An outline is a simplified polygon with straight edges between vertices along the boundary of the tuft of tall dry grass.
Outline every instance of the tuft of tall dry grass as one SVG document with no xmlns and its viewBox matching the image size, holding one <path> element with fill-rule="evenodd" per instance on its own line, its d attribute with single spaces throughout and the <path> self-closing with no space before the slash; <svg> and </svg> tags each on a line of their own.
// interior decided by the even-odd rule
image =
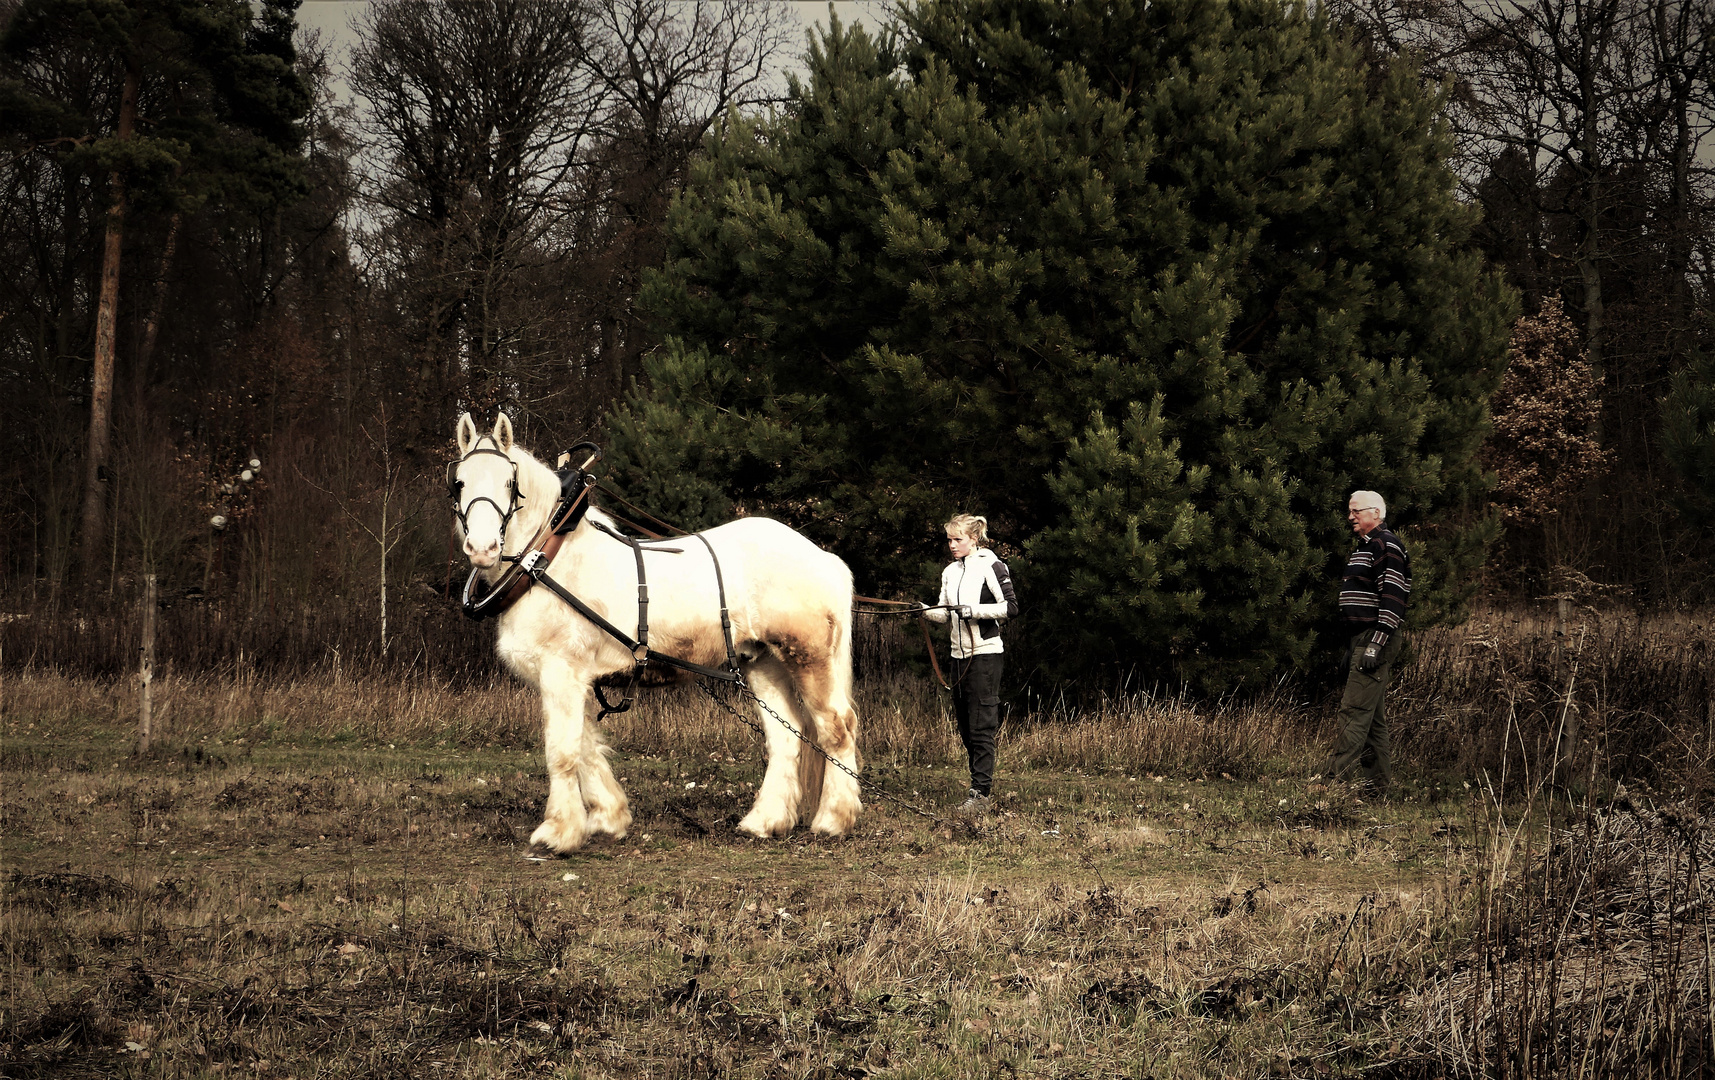
<svg viewBox="0 0 1715 1080">
<path fill-rule="evenodd" d="M 483 685 L 454 688 L 431 677 L 408 679 L 371 675 L 348 677 L 329 670 L 317 677 L 277 678 L 242 668 L 235 673 L 182 675 L 169 670 L 154 681 L 155 732 L 167 742 L 193 742 L 202 737 L 360 739 L 375 742 L 447 739 L 463 744 L 527 742 L 537 737 L 541 719 L 536 702 L 512 681 L 497 677 Z M 27 669 L 6 674 L 2 709 L 13 716 L 25 716 L 43 732 L 80 732 L 95 728 L 124 731 L 136 721 L 137 689 L 134 680 L 81 677 L 52 670 Z"/>
<path fill-rule="evenodd" d="M 1425 991 L 1421 1044 L 1451 1075 L 1512 1078 L 1629 1077 L 1672 1079 L 1707 1076 L 1715 1059 L 1715 828 L 1689 803 L 1660 804 L 1624 794 L 1610 802 L 1555 807 L 1541 785 L 1526 802 L 1507 805 L 1485 790 L 1480 801 L 1488 835 L 1469 903 L 1472 911 L 1466 945 Z"/>
<path fill-rule="evenodd" d="M 1563 628 L 1544 612 L 1485 612 L 1464 627 L 1420 632 L 1388 698 L 1398 766 L 1528 784 L 1549 776 L 1579 788 L 1639 777 L 1662 789 L 1707 792 L 1715 781 L 1715 652 L 1705 623 L 1687 615 L 1652 618 L 1584 609 Z M 538 704 L 531 692 L 494 668 L 353 664 L 333 652 L 302 671 L 256 662 L 242 652 L 215 669 L 168 661 L 156 684 L 157 728 L 166 739 L 282 733 L 305 737 L 530 745 L 539 738 Z M 1310 768 L 1334 737 L 1335 698 L 1286 683 L 1250 698 L 1208 701 L 1169 691 L 1043 697 L 1024 687 L 1006 701 L 1000 738 L 1001 764 L 1129 773 L 1193 773 L 1245 777 Z M 903 766 L 957 762 L 962 758 L 946 695 L 920 665 L 921 644 L 898 621 L 869 622 L 856 640 L 861 745 L 869 759 Z M 43 728 L 128 727 L 137 696 L 131 677 L 37 662 L 8 651 L 0 706 L 36 717 Z M 604 721 L 615 747 L 644 753 L 739 752 L 758 739 L 704 693 L 684 686 L 644 692 L 633 709 Z M 734 690 L 716 687 L 711 692 L 742 708 Z"/>
<path fill-rule="evenodd" d="M 1250 779 L 1283 761 L 1313 757 L 1317 723 L 1308 705 L 1279 692 L 1246 700 L 1200 703 L 1182 693 L 1174 697 L 1144 690 L 1127 695 L 1103 696 L 1078 708 L 1058 701 L 1032 714 L 1013 736 L 1013 751 L 1023 763 L 1073 769 L 1221 774 Z"/>
<path fill-rule="evenodd" d="M 1645 778 L 1658 788 L 1708 792 L 1715 780 L 1715 612 L 1643 614 L 1621 609 L 1576 608 L 1563 622 L 1548 605 L 1482 611 L 1463 627 L 1428 630 L 1413 635 L 1414 656 L 1404 666 L 1388 699 L 1397 739 L 1411 758 L 1473 776 L 1486 769 L 1497 780 L 1504 775 L 1527 785 L 1549 777 L 1579 785 L 1609 777 Z"/>
</svg>

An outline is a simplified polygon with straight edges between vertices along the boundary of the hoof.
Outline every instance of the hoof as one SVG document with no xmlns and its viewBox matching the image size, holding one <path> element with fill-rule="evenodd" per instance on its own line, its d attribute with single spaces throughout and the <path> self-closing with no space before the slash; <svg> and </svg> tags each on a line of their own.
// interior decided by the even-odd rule
<svg viewBox="0 0 1715 1080">
<path fill-rule="evenodd" d="M 590 833 L 603 833 L 617 840 L 626 838 L 633 818 L 628 808 L 621 808 L 617 812 L 605 813 L 591 810 L 588 820 Z"/>
<path fill-rule="evenodd" d="M 738 832 L 761 839 L 768 839 L 789 834 L 796 823 L 790 820 L 768 821 L 754 811 L 740 821 L 736 828 Z"/>
<path fill-rule="evenodd" d="M 558 854 L 566 854 L 576 850 L 582 846 L 586 836 L 549 821 L 545 821 L 531 834 L 530 845 L 546 848 Z"/>
<path fill-rule="evenodd" d="M 833 837 L 842 836 L 847 833 L 855 822 L 856 810 L 850 812 L 840 813 L 819 812 L 811 825 L 812 832 L 821 835 Z"/>
</svg>

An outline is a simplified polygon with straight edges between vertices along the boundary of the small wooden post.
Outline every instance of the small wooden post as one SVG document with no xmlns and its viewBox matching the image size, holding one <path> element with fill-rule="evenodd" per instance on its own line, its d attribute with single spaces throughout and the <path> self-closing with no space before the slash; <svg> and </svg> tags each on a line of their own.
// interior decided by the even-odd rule
<svg viewBox="0 0 1715 1080">
<path fill-rule="evenodd" d="M 145 755 L 149 752 L 152 734 L 152 688 L 155 654 L 155 637 L 156 615 L 158 607 L 156 574 L 147 574 L 145 580 L 144 608 L 143 612 L 140 672 L 140 710 L 137 754 Z"/>
<path fill-rule="evenodd" d="M 1570 640 L 1571 597 L 1559 596 L 1556 607 L 1556 679 L 1563 684 L 1558 722 L 1554 731 L 1554 773 L 1561 783 L 1569 783 L 1581 727 L 1579 714 L 1573 695 L 1582 650 L 1583 633 L 1575 646 Z"/>
</svg>

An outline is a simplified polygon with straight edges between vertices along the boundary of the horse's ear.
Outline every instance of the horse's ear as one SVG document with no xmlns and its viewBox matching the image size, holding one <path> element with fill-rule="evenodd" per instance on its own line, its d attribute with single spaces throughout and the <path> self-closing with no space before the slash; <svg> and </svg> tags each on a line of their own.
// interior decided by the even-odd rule
<svg viewBox="0 0 1715 1080">
<path fill-rule="evenodd" d="M 467 411 L 460 415 L 457 425 L 456 436 L 459 452 L 461 456 L 467 455 L 478 437 L 474 422 Z"/>
<path fill-rule="evenodd" d="M 513 431 L 511 421 L 504 412 L 500 411 L 497 416 L 493 432 L 494 440 L 501 451 L 509 453 L 513 446 Z"/>
</svg>

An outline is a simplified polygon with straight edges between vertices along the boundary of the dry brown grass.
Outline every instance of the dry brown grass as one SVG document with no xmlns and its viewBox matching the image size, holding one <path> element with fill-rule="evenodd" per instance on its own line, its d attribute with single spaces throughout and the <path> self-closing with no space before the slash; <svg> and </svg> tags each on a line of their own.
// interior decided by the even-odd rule
<svg viewBox="0 0 1715 1080">
<path fill-rule="evenodd" d="M 1581 1074 L 1544 1050 L 1507 1065 L 1506 1032 L 1590 1030 L 1597 1014 L 1625 1039 L 1675 1023 L 1669 1047 L 1698 1047 L 1697 946 L 1708 919 L 1674 869 L 1705 855 L 1701 820 L 1675 855 L 1643 861 L 1575 853 L 1573 826 L 1609 812 L 1609 759 L 1583 750 L 1578 806 L 1548 788 L 1531 740 L 1567 698 L 1548 694 L 1565 656 L 1531 627 L 1478 624 L 1469 637 L 1426 635 L 1394 698 L 1405 745 L 1399 798 L 1382 805 L 1299 779 L 1326 744 L 1329 709 L 1290 696 L 1217 705 L 1148 694 L 1071 704 L 1026 701 L 1003 730 L 998 815 L 974 825 L 938 819 L 963 790 L 963 758 L 940 699 L 878 655 L 863 660 L 866 775 L 931 818 L 872 796 L 852 838 L 757 843 L 732 834 L 762 768 L 754 736 L 691 690 L 664 691 L 608 723 L 638 819 L 630 838 L 563 860 L 531 862 L 523 845 L 545 794 L 533 697 L 505 679 L 455 686 L 427 677 L 170 676 L 157 685 L 161 751 L 142 761 L 127 755 L 133 687 L 42 670 L 8 670 L 0 687 L 1 920 L 7 957 L 0 1069 L 6 1076 L 517 1076 L 784 1077 L 1617 1075 L 1653 1060 L 1660 1076 L 1692 1075 L 1680 1057 L 1612 1054 Z M 1601 747 L 1620 745 L 1644 693 L 1624 665 L 1673 660 L 1661 630 L 1608 624 L 1587 640 L 1573 699 Z M 1676 740 L 1676 761 L 1643 760 L 1658 788 L 1707 776 L 1691 701 L 1702 654 L 1684 647 L 1652 713 Z M 1682 898 L 1668 923 L 1633 923 L 1553 899 L 1647 862 L 1642 896 Z M 1566 995 L 1572 964 L 1556 955 L 1606 964 L 1603 994 Z M 1657 931 L 1621 948 L 1617 928 L 1647 924 Z M 1530 1047 L 1573 1045 L 1543 1034 Z"/>
<path fill-rule="evenodd" d="M 390 676 L 271 678 L 243 669 L 235 675 L 159 675 L 154 685 L 154 728 L 165 740 L 266 739 L 284 735 L 366 743 L 402 742 L 526 746 L 539 742 L 540 713 L 536 697 L 508 678 L 497 677 L 479 686 L 452 686 L 428 676 L 413 679 Z M 1222 707 L 1139 693 L 1122 698 L 1104 698 L 1077 709 L 1062 701 L 1037 711 L 1009 710 L 1001 735 L 1001 755 L 1014 764 L 1116 772 L 1192 772 L 1253 776 L 1304 755 L 1316 732 L 1307 707 L 1278 698 Z M 867 757 L 894 765 L 949 764 L 964 760 L 945 697 L 898 676 L 860 689 L 861 742 Z M 645 691 L 637 707 L 603 722 L 615 746 L 648 753 L 755 753 L 753 733 L 691 686 Z M 130 681 L 69 676 L 52 670 L 26 670 L 7 678 L 0 707 L 43 732 L 101 728 L 120 738 L 136 713 L 137 693 Z M 741 709 L 744 701 L 728 689 L 715 691 Z"/>
<path fill-rule="evenodd" d="M 880 805 L 846 842 L 738 840 L 730 830 L 745 769 L 721 760 L 630 759 L 623 770 L 640 812 L 634 837 L 569 859 L 535 863 L 519 857 L 540 796 L 539 778 L 503 770 L 515 754 L 236 750 L 229 743 L 210 753 L 115 767 L 93 746 L 35 759 L 35 776 L 9 767 L 4 925 L 8 961 L 2 1048 L 7 1075 L 618 1076 L 1093 1075 L 1321 1075 L 1318 1062 L 1344 1073 L 1397 1052 L 1386 1018 L 1402 1016 L 1400 986 L 1420 979 L 1448 911 L 1444 850 L 1419 811 L 1370 813 L 1341 794 L 1291 792 L 1287 811 L 1236 786 L 1153 780 L 1067 808 L 1064 775 L 1030 774 L 1005 812 L 976 827 L 928 823 Z M 1304 827 L 1294 815 L 1319 801 L 1326 826 Z M 902 779 L 920 785 L 936 777 L 906 769 Z"/>
<path fill-rule="evenodd" d="M 1571 808 L 1528 804 L 1514 809 L 1517 819 L 1492 806 L 1472 940 L 1458 961 L 1427 992 L 1424 1040 L 1465 1075 L 1522 1077 L 1611 1076 L 1678 1078 L 1708 1075 L 1715 1052 L 1715 911 L 1715 833 L 1694 807 L 1683 803 L 1663 806 L 1624 794 L 1609 804 Z M 1543 830 L 1530 828 L 1531 815 L 1567 818 Z"/>
</svg>

